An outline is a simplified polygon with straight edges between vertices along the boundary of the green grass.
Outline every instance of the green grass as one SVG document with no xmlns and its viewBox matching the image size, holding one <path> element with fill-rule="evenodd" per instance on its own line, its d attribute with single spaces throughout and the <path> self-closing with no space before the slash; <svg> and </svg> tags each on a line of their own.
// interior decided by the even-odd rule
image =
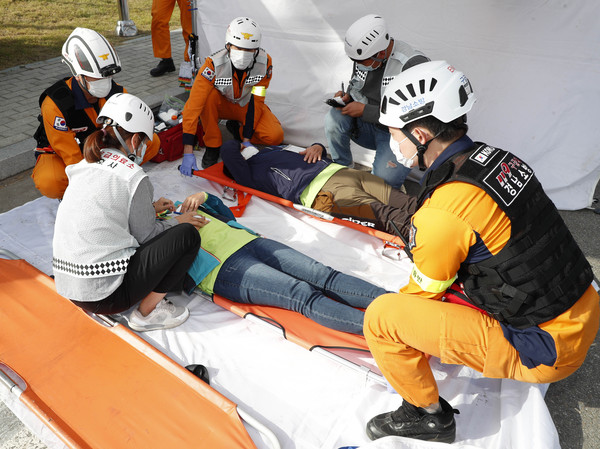
<svg viewBox="0 0 600 449">
<path fill-rule="evenodd" d="M 93 29 L 101 33 L 115 46 L 130 38 L 116 36 L 115 29 L 120 16 L 118 0 L 0 0 L 0 70 L 60 56 L 63 43 L 74 28 L 79 26 Z M 138 30 L 138 36 L 150 35 L 152 0 L 128 0 L 129 18 L 133 20 Z M 179 12 L 176 5 L 170 22 L 171 28 L 179 28 Z"/>
</svg>

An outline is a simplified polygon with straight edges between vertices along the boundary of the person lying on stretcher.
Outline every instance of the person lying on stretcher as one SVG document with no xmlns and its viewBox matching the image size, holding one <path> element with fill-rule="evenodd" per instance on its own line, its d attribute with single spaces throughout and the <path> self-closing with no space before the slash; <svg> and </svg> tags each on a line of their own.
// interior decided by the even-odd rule
<svg viewBox="0 0 600 449">
<path fill-rule="evenodd" d="M 355 218 L 376 229 L 396 235 L 396 227 L 407 240 L 409 232 L 410 218 L 415 211 L 416 199 L 389 185 L 382 179 L 368 172 L 346 167 L 335 163 L 327 157 L 325 147 L 318 142 L 305 149 L 289 145 L 267 147 L 259 150 L 252 146 L 244 146 L 238 141 L 233 140 L 225 143 L 220 150 L 225 168 L 224 172 L 240 184 L 318 210 L 343 218 Z"/>
<path fill-rule="evenodd" d="M 170 220 L 156 220 L 175 209 L 173 202 L 163 197 L 153 202 L 154 189 L 147 175 L 138 164 L 143 160 L 147 144 L 153 133 L 154 116 L 148 105 L 134 95 L 118 93 L 110 98 L 99 113 L 97 121 L 103 127 L 90 135 L 83 146 L 85 159 L 66 168 L 69 184 L 57 212 L 53 241 L 53 269 L 57 292 L 86 311 L 102 314 L 118 314 L 133 308 L 128 320 L 131 328 L 140 332 L 180 326 L 189 316 L 189 310 L 165 300 L 166 292 L 192 291 L 197 285 L 208 294 L 216 293 L 233 301 L 276 306 L 299 312 L 319 323 L 337 330 L 362 334 L 364 312 L 354 307 L 365 309 L 376 297 L 386 293 L 384 289 L 327 267 L 282 244 L 263 238 L 237 224 L 230 210 L 217 198 L 202 192 L 188 197 L 182 205 L 182 213 Z"/>
<path fill-rule="evenodd" d="M 339 272 L 279 242 L 261 237 L 238 223 L 229 209 L 216 196 L 202 192 L 187 197 L 180 207 L 183 214 L 194 211 L 205 220 L 198 230 L 201 240 L 201 248 L 188 273 L 193 283 L 183 286 L 186 291 L 193 290 L 197 286 L 207 294 L 216 294 L 235 302 L 281 307 L 298 312 L 324 326 L 337 330 L 362 335 L 364 312 L 357 308 L 365 308 L 377 297 L 387 291 L 363 280 Z"/>
</svg>

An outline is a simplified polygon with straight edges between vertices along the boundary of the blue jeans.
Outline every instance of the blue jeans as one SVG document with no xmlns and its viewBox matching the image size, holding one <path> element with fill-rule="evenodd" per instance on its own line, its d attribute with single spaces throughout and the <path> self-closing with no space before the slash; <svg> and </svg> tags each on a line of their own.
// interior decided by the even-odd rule
<svg viewBox="0 0 600 449">
<path fill-rule="evenodd" d="M 384 289 L 352 276 L 346 275 L 322 264 L 307 256 L 281 243 L 263 238 L 258 238 L 245 245 L 226 260 L 219 271 L 214 287 L 214 293 L 236 302 L 280 307 L 298 312 L 324 326 L 349 333 L 362 334 L 364 313 L 354 307 L 366 308 L 377 297 L 385 293 Z"/>
<path fill-rule="evenodd" d="M 357 137 L 352 137 L 351 132 L 354 118 L 342 114 L 338 108 L 331 108 L 325 118 L 325 130 L 329 151 L 334 162 L 347 166 L 352 166 L 353 161 L 350 146 L 350 140 L 365 148 L 376 151 L 372 170 L 373 174 L 383 179 L 394 188 L 400 188 L 411 169 L 400 165 L 391 150 L 389 144 L 390 135 L 388 131 L 380 128 L 374 124 L 364 121 L 360 118 L 356 118 L 358 133 Z"/>
</svg>

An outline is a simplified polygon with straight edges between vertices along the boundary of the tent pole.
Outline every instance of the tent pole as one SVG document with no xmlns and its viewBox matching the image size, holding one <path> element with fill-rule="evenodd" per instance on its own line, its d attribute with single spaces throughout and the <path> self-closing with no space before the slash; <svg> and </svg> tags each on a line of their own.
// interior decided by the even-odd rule
<svg viewBox="0 0 600 449">
<path fill-rule="evenodd" d="M 129 15 L 128 0 L 118 0 L 119 12 L 119 20 L 116 27 L 116 35 L 121 36 L 129 37 L 137 35 L 138 31 L 136 26 L 132 19 L 130 21 Z"/>
</svg>

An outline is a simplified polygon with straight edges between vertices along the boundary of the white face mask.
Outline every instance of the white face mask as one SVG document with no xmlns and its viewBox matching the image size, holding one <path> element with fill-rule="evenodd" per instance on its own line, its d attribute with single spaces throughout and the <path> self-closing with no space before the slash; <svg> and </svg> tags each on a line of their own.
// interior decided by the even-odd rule
<svg viewBox="0 0 600 449">
<path fill-rule="evenodd" d="M 102 98 L 106 97 L 109 93 L 112 87 L 112 80 L 111 76 L 106 78 L 103 78 L 95 81 L 91 81 L 87 80 L 87 89 L 89 93 L 93 96 L 97 98 Z"/>
<path fill-rule="evenodd" d="M 145 138 L 144 140 L 138 149 L 137 148 L 135 152 L 136 154 L 134 158 L 133 157 L 133 162 L 137 164 L 137 165 L 141 165 L 143 161 L 147 147 L 147 142 L 146 144 Z"/>
<path fill-rule="evenodd" d="M 356 64 L 356 68 L 361 71 L 365 71 L 368 72 L 376 70 L 375 68 L 371 66 L 367 66 L 357 63 Z"/>
<path fill-rule="evenodd" d="M 396 158 L 399 163 L 400 164 L 408 168 L 412 168 L 414 158 L 417 156 L 418 152 L 416 151 L 412 157 L 408 158 L 401 153 L 400 146 L 401 143 L 408 139 L 406 136 L 401 142 L 397 142 L 390 134 L 390 148 L 392 152 Z"/>
<path fill-rule="evenodd" d="M 383 63 L 386 59 L 386 57 L 382 58 L 378 58 L 376 57 L 379 53 L 368 59 L 372 59 L 373 61 L 370 66 L 367 66 L 360 63 L 356 62 L 356 66 L 358 70 L 370 72 L 378 69 L 382 67 Z"/>
<path fill-rule="evenodd" d="M 254 51 L 248 51 L 238 50 L 230 47 L 229 53 L 231 61 L 235 68 L 239 70 L 244 70 L 250 66 L 253 61 L 255 56 Z"/>
</svg>

